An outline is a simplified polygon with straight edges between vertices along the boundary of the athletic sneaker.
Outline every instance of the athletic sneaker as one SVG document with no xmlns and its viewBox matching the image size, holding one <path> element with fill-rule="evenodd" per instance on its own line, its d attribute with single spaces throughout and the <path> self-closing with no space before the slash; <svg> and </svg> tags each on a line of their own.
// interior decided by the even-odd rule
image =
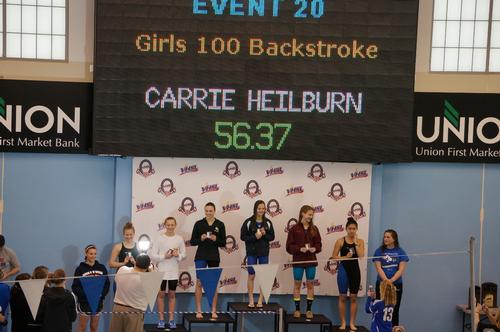
<svg viewBox="0 0 500 332">
<path fill-rule="evenodd" d="M 172 329 L 176 329 L 176 324 L 174 320 L 170 320 L 172 321 L 169 321 L 169 328 Z"/>
<path fill-rule="evenodd" d="M 163 320 L 159 320 L 158 325 L 157 323 L 157 328 L 160 329 L 164 329 L 165 327 L 165 321 Z"/>
</svg>

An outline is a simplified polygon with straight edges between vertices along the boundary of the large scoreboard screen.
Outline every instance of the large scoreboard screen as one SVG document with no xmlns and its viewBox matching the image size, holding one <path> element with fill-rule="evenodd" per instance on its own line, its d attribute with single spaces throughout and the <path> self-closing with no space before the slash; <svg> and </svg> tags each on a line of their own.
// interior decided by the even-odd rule
<svg viewBox="0 0 500 332">
<path fill-rule="evenodd" d="M 96 154 L 155 156 L 346 161 L 367 162 L 411 161 L 412 117 L 418 0 L 96 0 L 96 26 L 93 150 Z"/>
</svg>

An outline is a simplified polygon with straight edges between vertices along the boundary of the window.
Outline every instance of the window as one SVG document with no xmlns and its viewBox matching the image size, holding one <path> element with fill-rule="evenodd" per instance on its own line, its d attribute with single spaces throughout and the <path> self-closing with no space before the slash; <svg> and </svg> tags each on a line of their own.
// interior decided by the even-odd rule
<svg viewBox="0 0 500 332">
<path fill-rule="evenodd" d="M 1 37 L 0 55 L 5 58 L 41 59 L 48 60 L 66 60 L 67 48 L 67 0 L 0 0 L 0 33 Z"/>
<path fill-rule="evenodd" d="M 431 71 L 450 72 L 500 72 L 500 0 L 434 0 L 433 23 L 431 57 Z"/>
</svg>

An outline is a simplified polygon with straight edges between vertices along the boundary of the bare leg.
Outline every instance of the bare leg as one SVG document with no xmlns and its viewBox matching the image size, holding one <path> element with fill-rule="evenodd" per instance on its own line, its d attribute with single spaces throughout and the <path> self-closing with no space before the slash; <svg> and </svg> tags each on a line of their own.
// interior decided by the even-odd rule
<svg viewBox="0 0 500 332">
<path fill-rule="evenodd" d="M 86 328 L 89 318 L 89 316 L 81 314 L 80 313 L 79 318 L 78 328 L 77 331 L 80 332 L 85 332 Z"/>
<path fill-rule="evenodd" d="M 248 280 L 247 284 L 249 300 L 249 306 L 254 306 L 254 296 L 253 298 L 254 285 L 255 275 L 249 274 L 248 276 Z"/>
<path fill-rule="evenodd" d="M 197 311 L 196 318 L 201 319 L 203 318 L 202 313 L 201 307 L 202 293 L 202 286 L 200 280 L 197 280 L 196 283 L 195 291 L 195 295 L 196 311 Z"/>
<path fill-rule="evenodd" d="M 165 319 L 164 316 L 165 307 L 164 300 L 165 295 L 164 291 L 159 291 L 157 297 L 157 304 L 158 310 L 159 320 L 163 320 Z"/>
<path fill-rule="evenodd" d="M 98 330 L 99 321 L 100 317 L 99 315 L 93 315 L 95 316 L 91 316 L 90 321 L 90 332 L 97 332 Z"/>
<path fill-rule="evenodd" d="M 350 328 L 351 330 L 356 331 L 357 329 L 355 325 L 356 320 L 357 308 L 357 295 L 355 294 L 351 295 L 350 296 Z"/>
<path fill-rule="evenodd" d="M 174 319 L 174 314 L 176 302 L 176 295 L 175 291 L 168 291 L 169 307 L 169 321 L 173 321 Z"/>
<path fill-rule="evenodd" d="M 302 282 L 303 281 L 299 281 L 295 280 L 294 283 L 294 291 L 293 293 L 294 299 L 300 298 L 300 289 Z"/>
<path fill-rule="evenodd" d="M 217 311 L 217 306 L 218 294 L 218 290 L 216 287 L 215 293 L 212 304 L 212 312 L 211 317 L 212 319 L 216 319 L 218 318 Z"/>
<path fill-rule="evenodd" d="M 346 318 L 345 320 L 346 315 L 346 311 L 345 306 L 346 296 L 344 295 L 340 295 L 339 297 L 339 301 L 338 305 L 339 307 L 340 325 L 340 329 L 342 329 L 342 330 L 346 328 Z"/>
<path fill-rule="evenodd" d="M 262 290 L 263 289 L 259 288 L 259 296 L 257 304 L 257 307 L 262 307 L 263 303 L 263 295 Z"/>
</svg>

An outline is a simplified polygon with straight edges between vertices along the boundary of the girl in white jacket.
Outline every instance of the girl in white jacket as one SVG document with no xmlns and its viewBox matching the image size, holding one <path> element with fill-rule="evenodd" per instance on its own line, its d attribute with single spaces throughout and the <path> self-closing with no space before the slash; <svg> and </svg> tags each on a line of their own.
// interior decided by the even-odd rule
<svg viewBox="0 0 500 332">
<path fill-rule="evenodd" d="M 184 241 L 182 237 L 174 233 L 177 225 L 175 217 L 166 217 L 164 224 L 166 230 L 153 245 L 150 255 L 153 261 L 157 264 L 158 270 L 164 272 L 163 282 L 157 297 L 157 303 L 159 315 L 158 329 L 165 329 L 165 317 L 164 313 L 165 309 L 164 298 L 168 287 L 169 313 L 169 319 L 168 328 L 175 329 L 176 325 L 174 318 L 175 304 L 176 300 L 175 295 L 175 291 L 177 287 L 179 275 L 179 262 L 183 260 L 186 256 L 186 250 Z"/>
</svg>

